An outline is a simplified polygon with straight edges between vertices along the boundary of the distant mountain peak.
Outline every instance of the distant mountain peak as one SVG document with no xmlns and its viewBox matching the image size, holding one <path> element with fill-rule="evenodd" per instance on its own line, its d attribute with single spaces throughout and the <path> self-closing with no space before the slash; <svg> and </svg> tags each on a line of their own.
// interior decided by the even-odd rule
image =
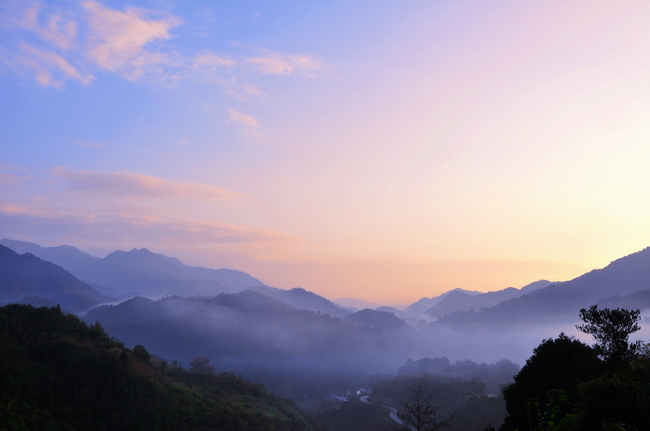
<svg viewBox="0 0 650 431">
<path fill-rule="evenodd" d="M 44 301 L 53 301 L 60 304 L 66 309 L 73 311 L 81 311 L 109 299 L 96 291 L 89 285 L 79 280 L 61 266 L 41 259 L 30 252 L 19 254 L 7 247 L 0 245 L 0 302 L 14 302 L 27 299 L 26 303 L 35 301 L 42 305 Z"/>
</svg>

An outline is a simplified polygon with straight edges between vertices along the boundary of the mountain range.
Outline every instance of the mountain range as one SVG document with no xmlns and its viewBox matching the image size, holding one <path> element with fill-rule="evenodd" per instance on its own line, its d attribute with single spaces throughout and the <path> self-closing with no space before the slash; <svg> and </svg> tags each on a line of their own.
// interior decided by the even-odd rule
<svg viewBox="0 0 650 431">
<path fill-rule="evenodd" d="M 492 362 L 507 358 L 521 363 L 540 340 L 565 332 L 575 335 L 579 309 L 595 304 L 607 307 L 650 308 L 650 247 L 614 261 L 605 267 L 564 282 L 536 281 L 520 289 L 510 288 L 488 293 L 455 289 L 434 297 L 422 299 L 401 310 L 389 307 L 357 309 L 342 307 L 315 293 L 301 288 L 280 289 L 269 286 L 248 274 L 231 269 L 213 269 L 189 266 L 174 258 L 151 252 L 145 248 L 114 252 L 103 258 L 94 257 L 71 246 L 41 247 L 35 244 L 3 239 L 0 248 L 0 302 L 27 302 L 37 305 L 59 305 L 68 311 L 87 312 L 85 319 L 102 323 L 111 334 L 130 344 L 147 344 L 169 359 L 187 360 L 197 355 L 212 355 L 213 362 L 227 371 L 238 369 L 251 374 L 255 369 L 300 371 L 306 376 L 315 369 L 339 368 L 349 375 L 354 371 L 390 372 L 391 368 L 409 358 L 436 357 L 464 358 Z M 279 376 L 275 387 L 288 386 Z"/>
<path fill-rule="evenodd" d="M 7 239 L 0 240 L 0 244 L 11 249 L 20 254 L 29 253 L 61 266 L 78 278 L 86 282 L 105 295 L 120 298 L 142 295 L 156 297 L 179 294 L 185 296 L 211 296 L 227 292 L 238 292 L 252 287 L 265 286 L 265 284 L 244 272 L 230 269 L 214 269 L 185 265 L 177 259 L 153 253 L 145 248 L 131 250 L 127 252 L 118 250 L 102 258 L 92 256 L 74 247 L 64 245 L 57 247 L 42 247 L 32 243 Z"/>
<path fill-rule="evenodd" d="M 594 304 L 626 304 L 642 310 L 650 307 L 648 295 L 650 291 L 650 247 L 613 261 L 605 268 L 593 270 L 570 281 L 551 283 L 545 287 L 480 310 L 452 313 L 441 317 L 437 323 L 458 324 L 497 324 L 559 322 L 575 319 L 579 310 Z"/>
</svg>

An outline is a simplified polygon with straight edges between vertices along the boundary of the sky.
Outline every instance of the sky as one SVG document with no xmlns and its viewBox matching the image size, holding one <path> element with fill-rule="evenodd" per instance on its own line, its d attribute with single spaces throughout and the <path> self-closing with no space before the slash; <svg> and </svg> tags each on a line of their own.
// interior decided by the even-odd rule
<svg viewBox="0 0 650 431">
<path fill-rule="evenodd" d="M 456 288 L 484 291 L 523 286 L 538 279 L 564 281 L 650 246 L 650 1 L 451 0 L 207 1 L 203 0 L 43 1 L 4 0 L 0 5 L 0 237 L 33 242 L 42 246 L 73 245 L 96 256 L 141 247 L 181 259 L 185 264 L 244 270 L 275 288 L 303 287 L 331 299 L 354 297 L 380 304 L 406 304 Z"/>
</svg>

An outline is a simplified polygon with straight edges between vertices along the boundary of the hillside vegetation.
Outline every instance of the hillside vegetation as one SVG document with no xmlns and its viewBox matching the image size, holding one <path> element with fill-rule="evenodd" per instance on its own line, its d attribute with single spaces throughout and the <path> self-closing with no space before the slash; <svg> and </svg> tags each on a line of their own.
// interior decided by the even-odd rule
<svg viewBox="0 0 650 431">
<path fill-rule="evenodd" d="M 318 430 L 318 426 L 289 400 L 282 399 L 266 392 L 263 386 L 248 382 L 232 374 L 191 373 L 162 361 L 153 360 L 142 345 L 128 350 L 123 344 L 108 337 L 99 324 L 87 325 L 71 314 L 65 314 L 58 308 L 35 308 L 30 305 L 11 304 L 0 308 L 0 418 L 0 430 L 148 430 Z"/>
</svg>

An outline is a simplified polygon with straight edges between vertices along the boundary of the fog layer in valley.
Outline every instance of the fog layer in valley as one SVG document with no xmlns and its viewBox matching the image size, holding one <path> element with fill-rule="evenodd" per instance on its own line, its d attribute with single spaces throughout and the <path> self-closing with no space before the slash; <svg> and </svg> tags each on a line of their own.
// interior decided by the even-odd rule
<svg viewBox="0 0 650 431">
<path fill-rule="evenodd" d="M 245 377 L 264 383 L 270 390 L 297 400 L 368 386 L 378 375 L 393 376 L 407 363 L 425 358 L 444 358 L 452 364 L 468 360 L 477 366 L 476 373 L 492 364 L 523 364 L 543 339 L 556 337 L 562 332 L 574 335 L 580 309 L 597 303 L 609 307 L 649 308 L 650 299 L 650 249 L 620 259 L 601 270 L 596 270 L 570 281 L 557 283 L 541 280 L 524 287 L 486 293 L 455 290 L 433 298 L 424 298 L 401 310 L 388 307 L 358 309 L 343 307 L 304 289 L 281 290 L 268 286 L 248 274 L 233 270 L 190 267 L 175 259 L 142 249 L 125 252 L 118 251 L 101 260 L 72 247 L 43 248 L 33 244 L 4 239 L 2 249 L 4 280 L 15 280 L 27 277 L 22 289 L 4 287 L 2 301 L 20 301 L 43 305 L 61 304 L 62 308 L 77 312 L 89 323 L 100 322 L 109 334 L 131 346 L 144 345 L 154 354 L 168 361 L 177 361 L 187 366 L 197 356 L 209 358 L 216 370 L 240 373 Z M 52 280 L 78 277 L 75 291 L 57 292 Z M 41 265 L 41 279 L 22 269 Z M 514 375 L 517 366 L 508 368 Z"/>
</svg>

